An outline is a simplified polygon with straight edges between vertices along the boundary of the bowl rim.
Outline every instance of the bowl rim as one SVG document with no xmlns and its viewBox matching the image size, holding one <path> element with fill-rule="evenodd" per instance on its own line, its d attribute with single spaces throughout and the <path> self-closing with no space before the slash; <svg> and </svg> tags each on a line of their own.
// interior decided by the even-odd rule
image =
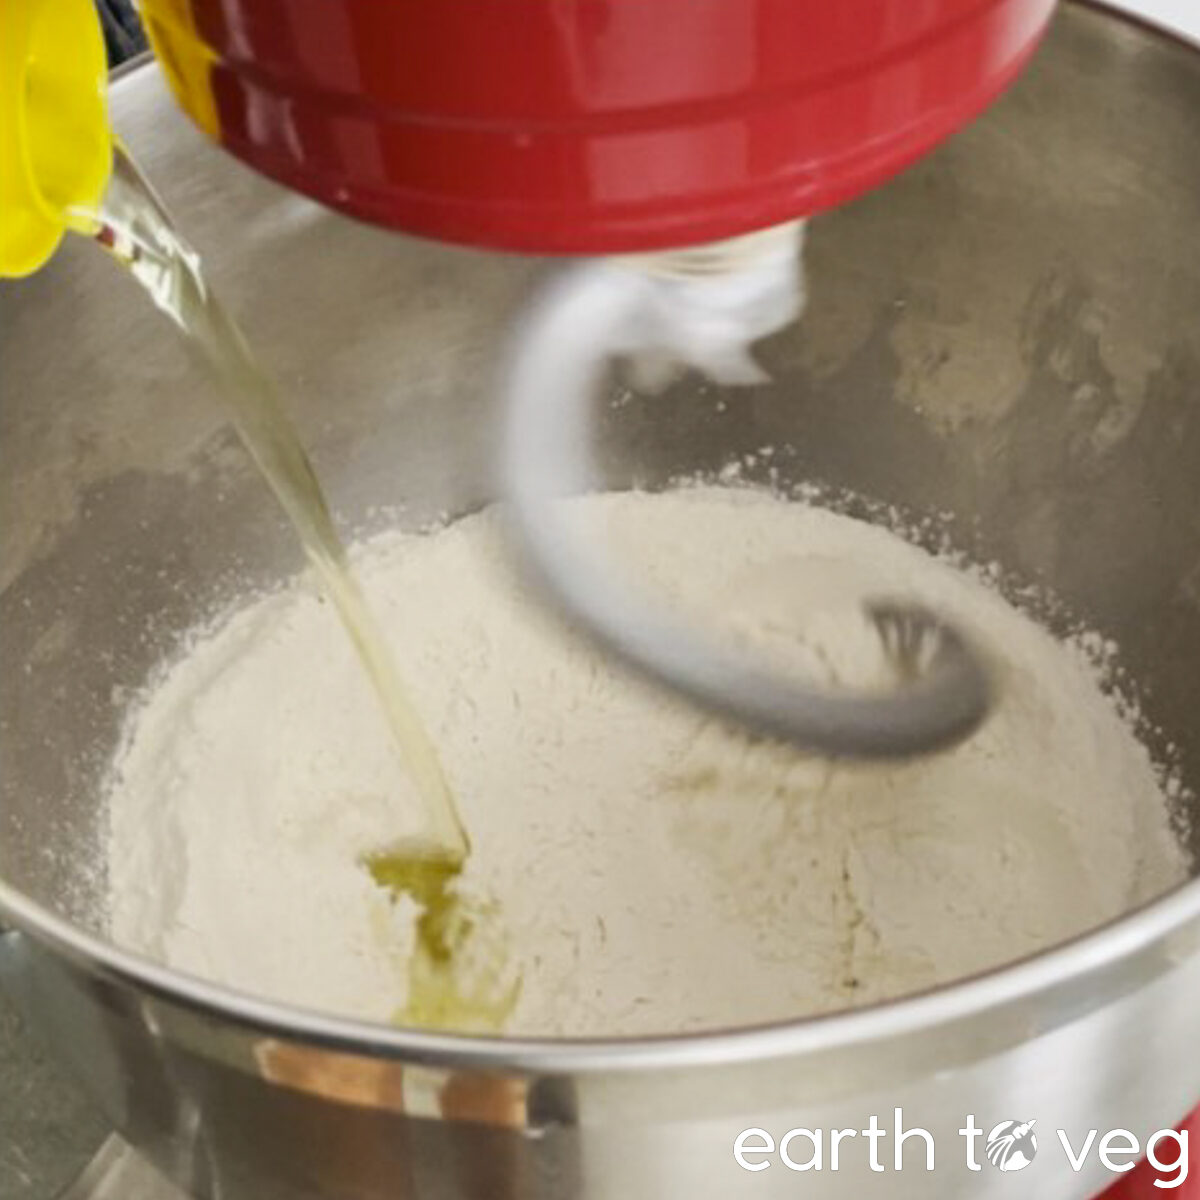
<svg viewBox="0 0 1200 1200">
<path fill-rule="evenodd" d="M 448 1066 L 533 1074 L 637 1072 L 744 1064 L 849 1048 L 904 1037 L 1043 994 L 1090 976 L 1098 977 L 1200 919 L 1200 878 L 1199 874 L 1160 897 L 1076 937 L 1029 956 L 929 990 L 848 1010 L 790 1020 L 687 1033 L 595 1038 L 505 1037 L 429 1032 L 339 1016 L 271 1000 L 183 972 L 116 945 L 68 921 L 0 878 L 0 958 L 13 947 L 5 944 L 25 936 L 107 983 L 127 986 L 179 1008 L 254 1032 L 356 1054 Z M 1200 32 L 1189 34 L 1123 7 L 1120 0 L 1067 0 L 1071 7 L 1094 11 L 1200 53 Z M 112 74 L 111 89 L 118 94 L 162 79 L 149 52 L 121 65 Z M 1098 986 L 1088 997 L 1089 1011 L 1104 1006 L 1115 992 Z M 1062 1016 L 1063 1021 L 1079 1017 L 1078 1007 Z"/>
</svg>

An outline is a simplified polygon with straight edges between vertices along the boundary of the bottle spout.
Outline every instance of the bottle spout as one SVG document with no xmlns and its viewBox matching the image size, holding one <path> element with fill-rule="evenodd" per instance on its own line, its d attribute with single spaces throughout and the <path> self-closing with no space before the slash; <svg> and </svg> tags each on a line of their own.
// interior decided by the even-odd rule
<svg viewBox="0 0 1200 1200">
<path fill-rule="evenodd" d="M 106 102 L 107 64 L 102 31 L 91 0 L 2 0 L 0 10 L 0 277 L 20 277 L 36 271 L 51 257 L 67 229 L 94 233 L 94 214 L 105 191 L 112 165 L 113 143 Z"/>
</svg>

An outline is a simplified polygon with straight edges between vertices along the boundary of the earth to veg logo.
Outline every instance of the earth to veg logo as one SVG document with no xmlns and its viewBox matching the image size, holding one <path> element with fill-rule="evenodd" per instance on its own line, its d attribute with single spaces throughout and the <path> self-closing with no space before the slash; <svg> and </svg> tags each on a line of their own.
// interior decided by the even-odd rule
<svg viewBox="0 0 1200 1200">
<path fill-rule="evenodd" d="M 897 1107 L 890 1122 L 872 1114 L 862 1129 L 792 1128 L 778 1136 L 759 1127 L 743 1129 L 733 1141 L 733 1158 L 744 1171 L 761 1172 L 777 1166 L 795 1172 L 852 1170 L 877 1172 L 911 1170 L 935 1171 L 939 1159 L 949 1152 L 951 1164 L 975 1173 L 995 1169 L 1008 1175 L 1031 1167 L 1040 1152 L 1035 1119 L 1008 1118 L 990 1126 L 979 1126 L 973 1114 L 966 1117 L 952 1148 L 940 1146 L 929 1129 L 906 1125 L 903 1110 Z M 1142 1140 L 1129 1129 L 1070 1131 L 1060 1128 L 1049 1134 L 1043 1129 L 1042 1155 L 1061 1154 L 1075 1174 L 1094 1162 L 1113 1174 L 1125 1174 L 1143 1160 L 1154 1174 L 1153 1188 L 1172 1191 L 1184 1184 L 1189 1175 L 1188 1131 L 1163 1128 Z"/>
<path fill-rule="evenodd" d="M 1018 1171 L 1029 1165 L 1037 1154 L 1037 1142 L 1033 1130 L 1036 1121 L 1018 1122 L 1010 1120 L 996 1125 L 989 1133 L 985 1151 L 987 1159 L 1003 1172 Z"/>
</svg>

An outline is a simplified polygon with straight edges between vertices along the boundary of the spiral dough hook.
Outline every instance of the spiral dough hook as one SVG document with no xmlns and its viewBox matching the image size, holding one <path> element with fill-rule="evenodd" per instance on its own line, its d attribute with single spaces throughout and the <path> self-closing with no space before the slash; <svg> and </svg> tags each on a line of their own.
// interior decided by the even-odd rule
<svg viewBox="0 0 1200 1200">
<path fill-rule="evenodd" d="M 592 433 L 591 411 L 613 356 L 664 353 L 730 384 L 763 378 L 747 351 L 749 341 L 793 319 L 801 304 L 796 277 L 798 230 L 785 245 L 766 245 L 755 268 L 719 281 L 704 258 L 691 259 L 691 269 L 666 277 L 616 261 L 593 261 L 574 267 L 554 281 L 525 316 L 506 383 L 501 482 L 518 548 L 529 568 L 571 619 L 623 662 L 716 714 L 760 734 L 829 756 L 868 759 L 904 758 L 941 750 L 968 736 L 984 719 L 991 702 L 990 676 L 960 633 L 920 606 L 889 597 L 864 604 L 899 672 L 895 689 L 884 693 L 834 689 L 772 670 L 692 628 L 623 579 L 617 565 L 569 527 L 560 501 L 590 490 Z"/>
</svg>

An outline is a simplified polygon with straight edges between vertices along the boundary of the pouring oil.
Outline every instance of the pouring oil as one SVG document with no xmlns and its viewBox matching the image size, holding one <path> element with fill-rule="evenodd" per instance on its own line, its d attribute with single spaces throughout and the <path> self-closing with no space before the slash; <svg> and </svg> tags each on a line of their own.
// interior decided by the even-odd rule
<svg viewBox="0 0 1200 1200">
<path fill-rule="evenodd" d="M 408 697 L 392 655 L 351 568 L 315 472 L 269 376 L 256 361 L 239 328 L 207 285 L 197 253 L 179 235 L 158 197 L 123 148 L 116 147 L 111 180 L 98 214 L 88 214 L 97 224 L 97 240 L 128 270 L 212 373 L 243 444 L 288 517 L 370 680 L 399 754 L 423 806 L 426 839 L 370 856 L 364 864 L 374 880 L 398 897 L 408 896 L 417 906 L 417 942 L 411 963 L 409 1002 L 396 1019 L 439 1028 L 499 1029 L 516 1003 L 516 985 L 500 983 L 507 951 L 492 907 L 465 900 L 456 885 L 469 851 L 469 842 L 434 747 Z"/>
</svg>

